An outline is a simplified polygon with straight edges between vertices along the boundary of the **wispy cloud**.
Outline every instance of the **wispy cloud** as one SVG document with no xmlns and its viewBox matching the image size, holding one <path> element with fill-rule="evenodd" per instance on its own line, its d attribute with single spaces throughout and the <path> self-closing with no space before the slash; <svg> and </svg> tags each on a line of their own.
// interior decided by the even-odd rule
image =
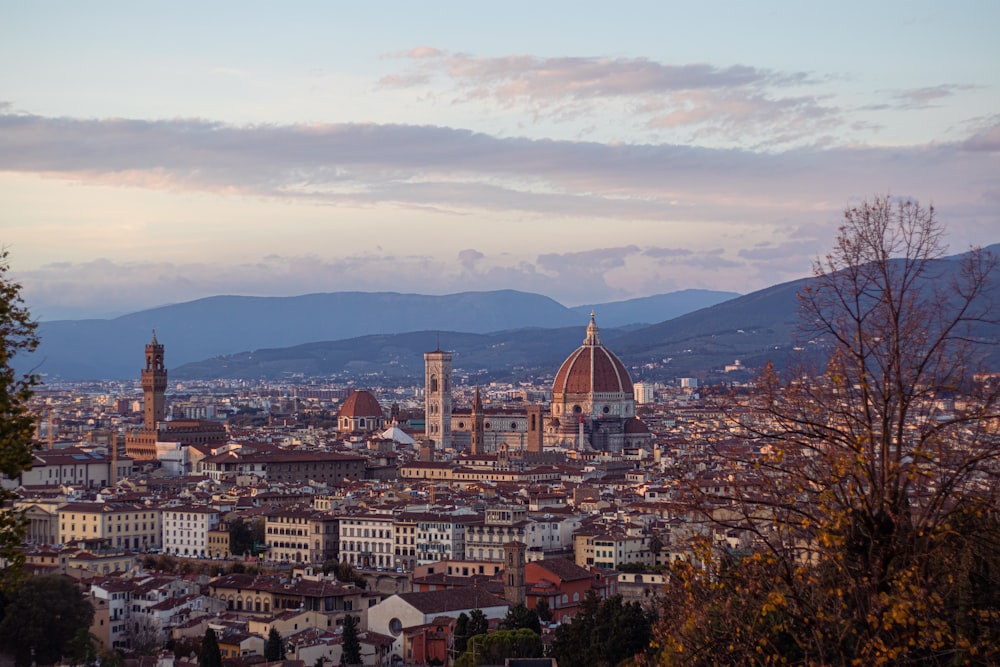
<svg viewBox="0 0 1000 667">
<path fill-rule="evenodd" d="M 943 100 L 963 91 L 974 90 L 976 86 L 952 84 L 942 84 L 942 85 L 909 89 L 895 92 L 893 96 L 897 103 L 897 108 L 912 109 L 921 109 L 936 106 Z"/>
<path fill-rule="evenodd" d="M 982 154 L 996 149 L 996 125 L 983 126 L 967 142 L 908 148 L 803 148 L 777 153 L 662 145 L 646 145 L 503 138 L 463 130 L 429 126 L 358 124 L 236 126 L 196 119 L 152 121 L 120 119 L 83 120 L 0 113 L 0 171 L 44 174 L 87 183 L 170 191 L 199 191 L 324 203 L 361 205 L 390 204 L 464 213 L 483 209 L 608 218 L 669 220 L 711 218 L 720 214 L 747 214 L 758 208 L 798 210 L 804 202 L 827 198 L 831 192 L 866 193 L 896 186 L 924 193 L 981 187 L 983 175 L 992 173 L 992 158 Z"/>
<path fill-rule="evenodd" d="M 68 304 L 98 299 L 149 305 L 147 287 L 154 283 L 168 301 L 229 292 L 268 294 L 279 284 L 281 294 L 347 289 L 392 290 L 411 283 L 439 293 L 502 286 L 546 293 L 576 303 L 695 287 L 721 288 L 735 284 L 769 284 L 789 278 L 830 242 L 838 214 L 850 198 L 891 191 L 919 193 L 945 213 L 956 238 L 973 240 L 996 226 L 997 177 L 994 164 L 1000 143 L 997 118 L 980 120 L 965 140 L 914 147 L 803 148 L 774 152 L 667 145 L 607 143 L 506 138 L 444 127 L 364 124 L 232 125 L 195 119 L 147 120 L 54 118 L 0 112 L 0 171 L 138 190 L 217 193 L 228 199 L 266 198 L 279 202 L 363 210 L 389 207 L 434 217 L 435 233 L 451 234 L 441 220 L 462 221 L 455 228 L 501 234 L 497 221 L 529 220 L 511 233 L 524 234 L 526 249 L 534 232 L 557 220 L 566 225 L 566 252 L 510 255 L 476 246 L 476 231 L 451 248 L 451 258 L 372 251 L 329 261 L 315 257 L 275 257 L 241 266 L 131 264 L 105 261 L 47 267 L 19 275 L 37 303 Z"/>
<path fill-rule="evenodd" d="M 652 129 L 690 129 L 693 136 L 703 137 L 720 133 L 731 142 L 750 135 L 752 144 L 787 143 L 813 134 L 817 128 L 830 129 L 842 123 L 839 109 L 825 102 L 821 95 L 790 94 L 789 90 L 811 86 L 819 80 L 806 72 L 783 72 L 740 65 L 721 67 L 703 63 L 679 64 L 660 63 L 646 58 L 575 57 L 546 58 L 527 55 L 496 57 L 480 57 L 459 53 L 448 53 L 427 46 L 394 55 L 414 62 L 411 71 L 386 75 L 379 84 L 387 88 L 422 86 L 442 77 L 453 82 L 452 100 L 456 102 L 489 101 L 508 108 L 524 107 L 537 117 L 564 119 L 599 113 L 607 116 L 610 102 L 624 104 L 624 114 Z"/>
</svg>

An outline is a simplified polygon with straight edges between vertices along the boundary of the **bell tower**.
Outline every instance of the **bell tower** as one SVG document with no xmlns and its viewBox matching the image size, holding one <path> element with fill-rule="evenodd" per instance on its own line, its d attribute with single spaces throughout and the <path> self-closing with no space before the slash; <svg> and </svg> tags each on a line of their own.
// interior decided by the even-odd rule
<svg viewBox="0 0 1000 667">
<path fill-rule="evenodd" d="M 513 541 L 502 545 L 504 556 L 504 598 L 510 605 L 525 604 L 526 600 L 525 558 L 527 544 L 517 541 Z"/>
<path fill-rule="evenodd" d="M 477 385 L 475 391 L 471 415 L 472 428 L 471 435 L 471 452 L 475 455 L 480 455 L 485 453 L 484 431 L 484 421 L 483 406 L 481 398 L 479 386 Z"/>
<path fill-rule="evenodd" d="M 441 450 L 451 446 L 451 417 L 452 409 L 451 376 L 452 353 L 443 351 L 439 347 L 435 351 L 425 353 L 425 410 L 426 436 L 434 442 L 434 449 Z"/>
<path fill-rule="evenodd" d="M 145 346 L 145 367 L 141 372 L 141 384 L 144 395 L 144 429 L 151 431 L 156 429 L 158 423 L 163 421 L 165 417 L 165 392 L 167 385 L 167 372 L 164 365 L 164 346 L 158 343 L 154 329 L 151 342 Z"/>
</svg>

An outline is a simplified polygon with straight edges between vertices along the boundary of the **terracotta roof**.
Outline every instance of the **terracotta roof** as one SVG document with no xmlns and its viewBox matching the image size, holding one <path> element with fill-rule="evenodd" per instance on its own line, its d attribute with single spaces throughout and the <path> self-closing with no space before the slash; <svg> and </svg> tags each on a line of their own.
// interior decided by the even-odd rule
<svg viewBox="0 0 1000 667">
<path fill-rule="evenodd" d="M 424 614 L 438 614 L 446 612 L 470 609 L 480 609 L 499 606 L 507 606 L 507 602 L 481 589 L 472 587 L 424 592 L 398 593 L 398 597 Z"/>
<path fill-rule="evenodd" d="M 374 395 L 367 391 L 363 390 L 355 390 L 345 401 L 338 412 L 338 416 L 343 417 L 379 417 L 383 415 L 381 407 Z"/>
<path fill-rule="evenodd" d="M 560 394 L 618 393 L 632 395 L 633 387 L 628 371 L 615 354 L 603 346 L 598 336 L 598 330 L 592 315 L 591 322 L 587 329 L 587 336 L 583 344 L 564 361 L 556 375 L 553 385 L 553 395 Z"/>
</svg>

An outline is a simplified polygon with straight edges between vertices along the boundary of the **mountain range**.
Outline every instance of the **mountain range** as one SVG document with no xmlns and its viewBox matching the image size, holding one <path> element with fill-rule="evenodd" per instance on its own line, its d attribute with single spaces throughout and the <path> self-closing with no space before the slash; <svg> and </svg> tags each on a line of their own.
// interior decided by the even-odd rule
<svg viewBox="0 0 1000 667">
<path fill-rule="evenodd" d="M 38 372 L 48 380 L 137 379 L 143 363 L 143 348 L 155 331 L 158 341 L 165 345 L 166 360 L 173 379 L 187 377 L 184 365 L 242 353 L 249 355 L 278 348 L 355 340 L 337 359 L 348 365 L 372 354 L 361 349 L 369 339 L 405 334 L 401 340 L 412 340 L 413 331 L 458 332 L 483 335 L 501 331 L 585 326 L 591 311 L 599 312 L 602 325 L 634 328 L 670 319 L 739 296 L 732 292 L 689 290 L 617 302 L 566 307 L 543 295 L 509 290 L 435 296 L 394 293 L 336 292 L 287 297 L 218 296 L 136 312 L 111 319 L 40 321 L 38 331 L 42 343 L 34 355 L 20 360 L 18 370 Z M 435 346 L 435 333 L 417 356 L 422 370 L 422 352 Z"/>
<path fill-rule="evenodd" d="M 423 353 L 438 348 L 453 351 L 455 372 L 479 382 L 490 380 L 545 379 L 583 340 L 590 312 L 595 312 L 602 339 L 630 368 L 633 378 L 662 381 L 687 376 L 713 379 L 723 376 L 722 369 L 738 361 L 749 370 L 771 361 L 782 367 L 802 343 L 794 333 L 800 320 L 798 295 L 812 280 L 806 277 L 747 294 L 691 290 L 626 301 L 566 307 L 543 295 L 514 291 L 472 292 L 441 296 L 411 294 L 346 292 L 286 297 L 218 296 L 139 312 L 108 320 L 68 320 L 39 323 L 41 346 L 29 363 L 48 380 L 137 379 L 153 328 L 164 347 L 171 380 L 216 379 L 270 379 L 329 377 L 371 385 L 394 380 L 413 381 L 423 375 Z M 960 256 L 940 259 L 937 280 L 925 283 L 925 289 L 946 283 L 958 273 Z M 990 294 L 995 312 L 1000 312 L 1000 268 L 993 268 Z M 985 325 L 974 335 L 987 342 L 1000 343 L 997 328 Z M 1000 346 L 996 344 L 988 360 L 993 368 L 1000 368 Z M 1000 255 L 1000 243 L 989 249 Z"/>
</svg>

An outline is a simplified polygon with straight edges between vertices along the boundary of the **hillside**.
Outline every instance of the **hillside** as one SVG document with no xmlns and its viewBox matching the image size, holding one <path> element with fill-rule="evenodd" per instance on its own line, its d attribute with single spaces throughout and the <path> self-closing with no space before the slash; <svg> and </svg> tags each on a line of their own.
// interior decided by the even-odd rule
<svg viewBox="0 0 1000 667">
<path fill-rule="evenodd" d="M 602 323 L 610 327 L 643 322 L 659 322 L 695 308 L 718 303 L 736 295 L 726 292 L 688 291 L 610 304 L 600 304 L 570 309 L 545 296 L 511 290 L 488 292 L 469 292 L 440 296 L 393 293 L 338 292 L 288 297 L 219 296 L 137 312 L 112 319 L 72 320 L 40 322 L 41 346 L 34 356 L 19 359 L 19 370 L 38 372 L 50 380 L 135 379 L 142 365 L 143 347 L 156 329 L 158 339 L 167 346 L 167 367 L 176 368 L 186 364 L 247 351 L 283 348 L 324 341 L 337 341 L 418 331 L 450 331 L 479 334 L 528 328 L 556 328 L 584 324 L 590 308 L 602 312 Z M 369 353 L 362 349 L 351 354 L 366 358 Z"/>
</svg>

